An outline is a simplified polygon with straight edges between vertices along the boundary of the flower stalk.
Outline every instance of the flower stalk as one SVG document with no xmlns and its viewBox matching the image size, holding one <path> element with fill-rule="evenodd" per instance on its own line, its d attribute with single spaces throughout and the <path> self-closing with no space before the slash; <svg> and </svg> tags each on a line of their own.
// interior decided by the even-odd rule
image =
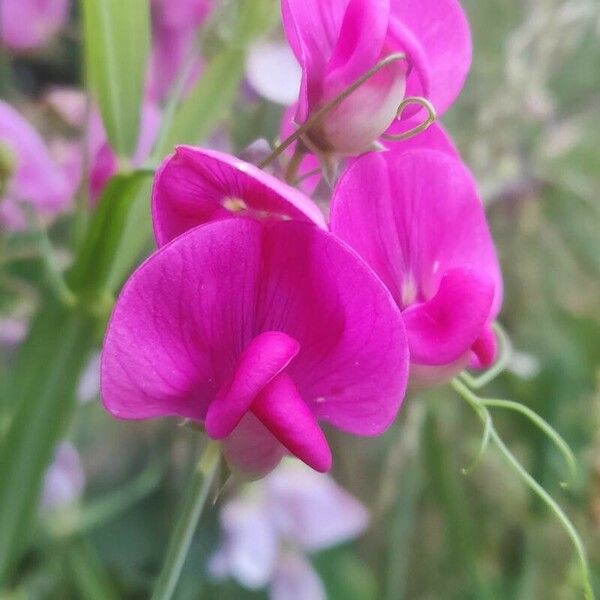
<svg viewBox="0 0 600 600">
<path fill-rule="evenodd" d="M 180 575 L 198 522 L 206 502 L 218 469 L 220 454 L 220 445 L 210 440 L 203 452 L 190 480 L 171 538 L 163 566 L 157 580 L 151 600 L 169 600 L 173 595 Z"/>
</svg>

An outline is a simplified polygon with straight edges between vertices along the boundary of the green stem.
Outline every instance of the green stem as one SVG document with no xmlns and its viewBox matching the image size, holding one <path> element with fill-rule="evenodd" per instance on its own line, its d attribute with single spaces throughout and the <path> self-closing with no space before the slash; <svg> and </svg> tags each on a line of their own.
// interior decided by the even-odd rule
<svg viewBox="0 0 600 600">
<path fill-rule="evenodd" d="M 156 583 L 151 600 L 168 600 L 172 597 L 185 561 L 192 538 L 216 474 L 220 455 L 220 448 L 217 442 L 210 441 L 204 451 L 199 462 L 192 475 L 169 545 L 163 566 Z"/>
<path fill-rule="evenodd" d="M 585 548 L 574 526 L 558 504 L 542 486 L 531 476 L 505 444 L 492 425 L 490 435 L 492 440 L 509 466 L 526 485 L 552 512 L 559 521 L 573 543 L 580 565 L 584 597 L 588 600 L 593 600 L 595 596 L 590 581 L 590 571 Z M 451 384 L 454 389 L 473 409 L 483 422 L 487 419 L 487 408 L 482 400 L 463 383 L 456 378 Z"/>
</svg>

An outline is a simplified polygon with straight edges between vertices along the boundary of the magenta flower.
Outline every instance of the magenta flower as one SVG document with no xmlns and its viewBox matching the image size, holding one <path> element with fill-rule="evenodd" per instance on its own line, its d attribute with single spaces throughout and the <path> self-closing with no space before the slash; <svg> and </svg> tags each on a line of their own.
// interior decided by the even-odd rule
<svg viewBox="0 0 600 600">
<path fill-rule="evenodd" d="M 72 200 L 76 184 L 67 176 L 70 169 L 64 169 L 52 158 L 44 141 L 29 122 L 7 103 L 0 101 L 0 222 L 9 229 L 21 229 L 26 225 L 21 206 L 26 202 L 42 215 L 52 215 L 63 211 Z"/>
<path fill-rule="evenodd" d="M 326 598 L 324 586 L 307 557 L 311 553 L 327 549 L 356 538 L 363 533 L 368 524 L 368 513 L 363 505 L 326 475 L 316 473 L 298 463 L 285 462 L 262 481 L 248 484 L 239 495 L 225 503 L 220 514 L 220 521 L 223 538 L 220 546 L 209 562 L 209 572 L 216 579 L 233 578 L 243 587 L 254 590 L 269 586 L 269 597 L 274 600 L 310 599 L 317 600 Z"/>
<path fill-rule="evenodd" d="M 183 147 L 163 165 L 155 183 L 153 219 L 159 244 L 169 242 L 134 273 L 118 300 L 105 340 L 102 367 L 102 395 L 105 408 L 117 418 L 140 419 L 174 415 L 203 423 L 209 437 L 224 441 L 225 456 L 238 469 L 257 476 L 273 468 L 287 450 L 320 472 L 330 469 L 331 453 L 318 421 L 323 420 L 345 431 L 361 435 L 377 435 L 391 423 L 399 407 L 406 387 L 408 354 L 401 314 L 387 290 L 365 263 L 333 235 L 314 225 L 317 213 L 310 200 L 252 166 L 219 153 Z M 247 213 L 250 218 L 226 218 L 229 208 Z M 197 224 L 216 218 L 214 222 L 190 229 Z"/>
<path fill-rule="evenodd" d="M 45 46 L 59 30 L 68 23 L 71 0 L 1 0 L 0 5 L 0 41 L 7 47 L 14 50 L 30 50 Z"/>
<path fill-rule="evenodd" d="M 305 195 L 251 164 L 221 152 L 187 146 L 179 146 L 175 153 L 165 160 L 156 175 L 152 198 L 152 206 L 155 236 L 160 246 L 189 229 L 212 220 L 245 215 L 272 222 L 292 219 L 310 222 L 324 229 L 326 225 L 324 218 L 318 207 Z"/>
<path fill-rule="evenodd" d="M 324 118 L 304 139 L 316 152 L 352 155 L 363 153 L 388 129 L 395 119 L 397 110 L 404 96 L 421 96 L 427 98 L 441 115 L 450 105 L 462 88 L 471 61 L 471 44 L 468 23 L 458 0 L 335 0 L 325 3 L 320 0 L 282 0 L 283 23 L 287 38 L 302 68 L 303 76 L 296 121 L 301 125 L 310 115 L 390 54 L 403 52 L 407 59 L 388 65 Z M 414 111 L 406 110 L 406 118 L 414 117 Z"/>
<path fill-rule="evenodd" d="M 457 157 L 434 150 L 422 149 L 366 155 L 357 160 L 342 177 L 334 193 L 331 215 L 331 230 L 361 254 L 384 281 L 402 310 L 408 336 L 412 367 L 411 374 L 418 380 L 445 380 L 460 371 L 469 361 L 478 366 L 488 366 L 494 359 L 495 343 L 490 324 L 499 312 L 502 298 L 502 281 L 495 250 L 472 176 Z"/>
</svg>

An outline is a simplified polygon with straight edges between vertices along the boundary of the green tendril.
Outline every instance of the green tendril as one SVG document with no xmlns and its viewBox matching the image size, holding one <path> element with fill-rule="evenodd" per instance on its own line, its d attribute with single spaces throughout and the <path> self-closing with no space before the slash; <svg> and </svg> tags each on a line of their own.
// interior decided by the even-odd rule
<svg viewBox="0 0 600 600">
<path fill-rule="evenodd" d="M 457 377 L 451 384 L 454 390 L 467 402 L 489 430 L 490 439 L 495 445 L 509 466 L 533 493 L 548 507 L 558 520 L 573 543 L 579 561 L 582 580 L 582 587 L 586 600 L 594 600 L 595 596 L 590 581 L 590 570 L 584 545 L 573 524 L 555 500 L 528 472 L 505 444 L 497 432 L 489 416 L 488 406 L 517 410 L 526 415 L 526 411 L 514 407 L 519 403 L 510 403 L 509 407 L 505 401 L 487 400 L 480 398 L 461 381 Z M 528 418 L 532 416 L 527 413 Z"/>
<path fill-rule="evenodd" d="M 561 435 L 546 421 L 540 415 L 521 403 L 507 400 L 481 398 L 481 403 L 488 408 L 496 408 L 514 411 L 519 413 L 528 419 L 546 435 L 563 457 L 567 465 L 571 480 L 574 481 L 577 475 L 577 466 L 575 456 L 571 448 Z M 561 480 L 560 485 L 564 488 L 569 486 L 568 482 Z"/>
<path fill-rule="evenodd" d="M 488 446 L 490 441 L 493 424 L 491 416 L 487 408 L 483 407 L 482 413 L 483 417 L 484 427 L 483 433 L 479 449 L 473 461 L 467 466 L 462 468 L 461 473 L 466 476 L 472 473 L 479 464 Z"/>
</svg>

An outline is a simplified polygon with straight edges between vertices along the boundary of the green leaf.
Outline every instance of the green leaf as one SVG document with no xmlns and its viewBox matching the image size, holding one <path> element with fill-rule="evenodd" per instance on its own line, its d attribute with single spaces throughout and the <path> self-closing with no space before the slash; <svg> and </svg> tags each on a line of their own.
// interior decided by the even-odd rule
<svg viewBox="0 0 600 600">
<path fill-rule="evenodd" d="M 114 292 L 138 257 L 151 232 L 150 221 L 150 182 L 149 173 L 144 170 L 125 175 L 118 175 L 110 180 L 104 191 L 91 221 L 76 262 L 67 277 L 70 287 L 77 293 L 89 297 L 102 292 Z"/>
<path fill-rule="evenodd" d="M 13 566 L 26 546 L 31 528 L 35 521 L 43 474 L 52 457 L 55 445 L 64 434 L 75 405 L 74 392 L 89 351 L 93 344 L 95 331 L 94 323 L 88 316 L 69 311 L 50 301 L 42 309 L 34 322 L 28 339 L 22 347 L 17 362 L 8 382 L 2 405 L 13 410 L 4 411 L 10 421 L 0 443 L 0 583 Z"/>
<path fill-rule="evenodd" d="M 145 76 L 150 43 L 150 15 L 149 0 L 81 0 L 82 4 L 86 61 L 88 84 L 94 93 L 98 103 L 108 138 L 115 152 L 122 158 L 131 157 L 136 147 L 140 123 L 140 109 L 143 97 Z"/>
</svg>

